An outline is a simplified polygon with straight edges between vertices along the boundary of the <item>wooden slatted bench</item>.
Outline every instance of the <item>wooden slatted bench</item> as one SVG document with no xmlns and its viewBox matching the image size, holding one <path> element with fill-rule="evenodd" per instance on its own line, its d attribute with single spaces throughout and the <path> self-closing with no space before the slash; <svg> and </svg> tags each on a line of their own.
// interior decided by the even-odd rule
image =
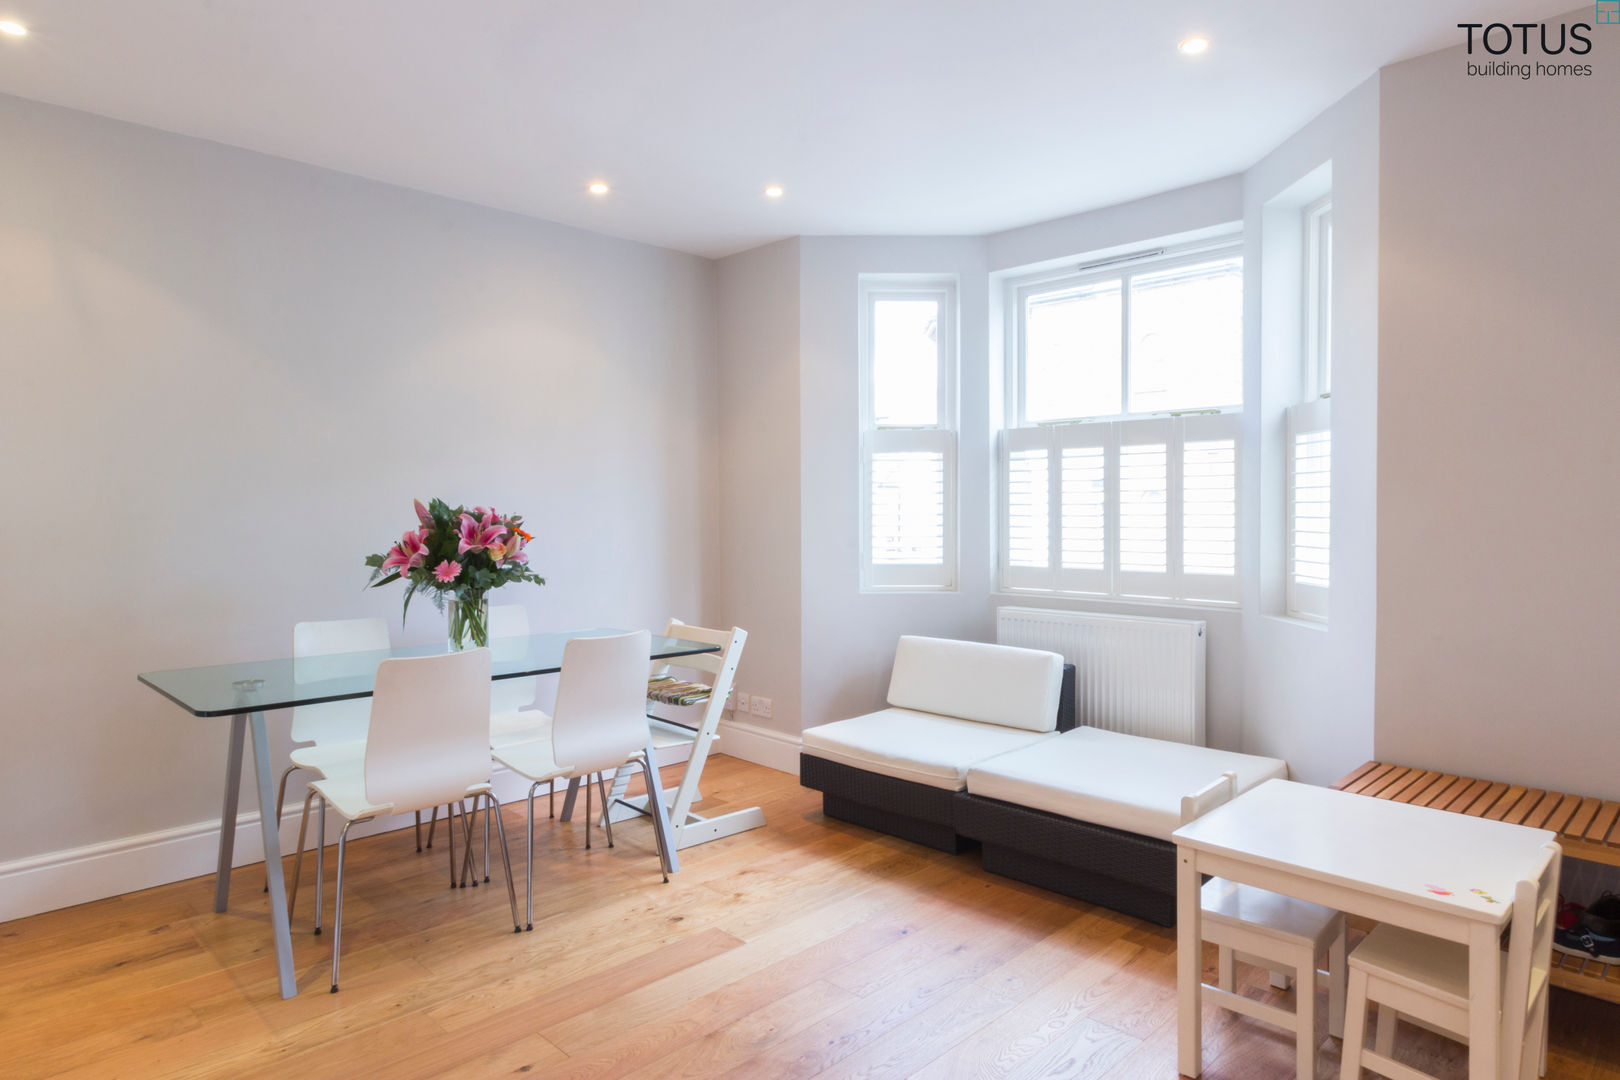
<svg viewBox="0 0 1620 1080">
<path fill-rule="evenodd" d="M 1620 867 L 1620 802 L 1605 800 L 1373 761 L 1363 765 L 1333 785 L 1339 790 L 1553 831 L 1567 856 Z M 1606 965 L 1553 952 L 1552 983 L 1579 993 L 1620 1003 L 1620 964 Z"/>
</svg>

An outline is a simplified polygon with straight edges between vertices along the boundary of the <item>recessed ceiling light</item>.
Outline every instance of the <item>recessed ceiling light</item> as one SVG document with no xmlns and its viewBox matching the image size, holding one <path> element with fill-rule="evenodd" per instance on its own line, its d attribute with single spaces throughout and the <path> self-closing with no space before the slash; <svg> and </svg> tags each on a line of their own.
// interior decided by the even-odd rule
<svg viewBox="0 0 1620 1080">
<path fill-rule="evenodd" d="M 601 181 L 597 181 L 589 184 L 587 189 L 591 194 L 599 196 L 609 193 L 610 189 L 608 184 Z"/>
<path fill-rule="evenodd" d="M 1179 52 L 1185 55 L 1198 55 L 1207 51 L 1210 45 L 1209 39 L 1199 35 L 1184 38 L 1177 46 Z"/>
<path fill-rule="evenodd" d="M 26 26 L 11 20 L 0 20 L 0 33 L 18 37 L 26 36 L 28 32 Z"/>
<path fill-rule="evenodd" d="M 770 185 L 763 190 L 766 197 L 774 199 L 781 198 L 784 194 L 784 190 L 781 186 L 775 185 Z"/>
</svg>

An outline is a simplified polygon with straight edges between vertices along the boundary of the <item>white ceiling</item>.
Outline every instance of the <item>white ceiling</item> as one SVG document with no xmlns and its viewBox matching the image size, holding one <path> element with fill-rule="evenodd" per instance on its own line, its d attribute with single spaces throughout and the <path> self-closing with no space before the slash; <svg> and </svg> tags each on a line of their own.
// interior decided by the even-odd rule
<svg viewBox="0 0 1620 1080">
<path fill-rule="evenodd" d="M 458 0 L 0 0 L 0 15 L 31 26 L 27 39 L 0 38 L 1 91 L 712 257 L 793 234 L 977 234 L 1035 222 L 1242 170 L 1383 64 L 1459 42 L 1457 23 L 1546 17 L 1548 0 L 1364 0 L 1351 4 L 1274 0 L 1116 0 L 1110 4 L 1057 0 Z M 1192 31 L 1209 35 L 1214 46 L 1197 60 L 1179 56 L 1174 45 Z M 583 190 L 596 177 L 615 186 L 605 199 Z M 785 199 L 763 198 L 767 183 L 781 183 Z"/>
</svg>

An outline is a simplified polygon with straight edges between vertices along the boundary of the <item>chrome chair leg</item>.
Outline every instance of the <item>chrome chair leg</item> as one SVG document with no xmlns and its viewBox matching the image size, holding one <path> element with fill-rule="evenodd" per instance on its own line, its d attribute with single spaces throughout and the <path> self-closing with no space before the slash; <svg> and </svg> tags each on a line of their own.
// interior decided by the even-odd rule
<svg viewBox="0 0 1620 1080">
<path fill-rule="evenodd" d="M 555 778 L 548 782 L 548 818 L 555 818 L 554 798 L 555 794 Z"/>
<path fill-rule="evenodd" d="M 450 888 L 454 890 L 458 887 L 457 883 L 455 855 L 455 831 L 453 827 L 453 804 L 446 803 L 447 834 L 449 839 L 449 856 Z M 431 843 L 431 830 L 430 832 L 430 845 Z"/>
<path fill-rule="evenodd" d="M 514 924 L 514 933 L 522 933 L 522 928 L 518 921 L 515 887 L 510 860 L 510 855 L 504 830 L 504 822 L 500 813 L 500 803 L 491 792 L 485 792 L 484 797 L 486 806 L 485 811 L 486 833 L 489 819 L 492 814 L 495 818 L 498 837 L 504 864 L 508 888 L 510 908 Z"/>
<path fill-rule="evenodd" d="M 326 818 L 326 802 L 323 796 L 317 795 L 318 803 L 318 825 L 317 829 L 318 841 L 316 856 L 316 886 L 315 897 L 314 934 L 318 935 L 322 933 L 321 917 L 324 900 L 324 845 Z"/>
<path fill-rule="evenodd" d="M 484 817 L 483 842 L 483 882 L 487 884 L 490 880 L 489 869 L 490 835 L 490 808 L 486 801 Z"/>
<path fill-rule="evenodd" d="M 586 841 L 585 846 L 586 850 L 591 850 L 591 826 L 593 817 L 592 804 L 592 786 L 589 774 L 584 777 L 584 785 L 587 805 L 585 814 L 586 834 Z"/>
<path fill-rule="evenodd" d="M 331 986 L 330 992 L 334 994 L 339 991 L 339 969 L 341 938 L 341 927 L 343 892 L 343 881 L 346 851 L 346 843 L 349 830 L 357 821 L 347 821 L 342 829 L 338 842 L 338 855 L 334 917 L 333 952 Z M 366 818 L 359 820 L 368 821 L 372 819 Z"/>
<path fill-rule="evenodd" d="M 460 878 L 461 887 L 467 887 L 470 877 L 473 888 L 477 886 L 477 880 L 474 874 L 474 863 L 475 818 L 477 811 L 477 799 L 475 795 L 470 815 L 465 798 L 458 803 L 464 844 L 464 854 Z"/>
<path fill-rule="evenodd" d="M 528 844 L 526 904 L 527 919 L 525 929 L 529 931 L 533 930 L 533 908 L 534 886 L 533 882 L 534 860 L 534 799 L 538 786 L 538 782 L 531 784 L 528 794 L 527 840 Z"/>
<path fill-rule="evenodd" d="M 613 848 L 614 844 L 611 815 L 608 811 L 610 806 L 605 785 L 603 774 L 599 773 L 597 777 L 597 788 L 601 798 L 604 809 L 603 822 L 607 837 L 609 849 Z"/>
<path fill-rule="evenodd" d="M 296 858 L 290 885 L 287 909 L 290 922 L 295 908 L 301 874 L 303 852 L 311 800 L 316 797 L 316 793 L 312 788 L 306 795 L 301 816 Z"/>
<path fill-rule="evenodd" d="M 420 811 L 418 810 L 414 812 L 414 823 L 416 850 L 420 854 L 423 850 L 421 828 Z"/>
<path fill-rule="evenodd" d="M 428 836 L 425 848 L 431 849 L 433 842 L 434 834 L 436 826 L 438 806 L 436 805 L 431 809 Z"/>
<path fill-rule="evenodd" d="M 280 777 L 275 805 L 277 826 L 282 822 L 283 804 L 288 779 L 291 773 L 301 768 L 295 764 L 289 764 Z M 269 890 L 268 877 L 268 872 L 263 890 L 267 894 Z"/>
</svg>

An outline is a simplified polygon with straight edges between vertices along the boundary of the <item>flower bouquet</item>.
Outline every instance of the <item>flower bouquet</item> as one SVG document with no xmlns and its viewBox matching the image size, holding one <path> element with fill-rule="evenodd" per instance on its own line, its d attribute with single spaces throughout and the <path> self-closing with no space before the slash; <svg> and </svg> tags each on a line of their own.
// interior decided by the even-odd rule
<svg viewBox="0 0 1620 1080">
<path fill-rule="evenodd" d="M 366 556 L 365 565 L 372 568 L 369 587 L 378 587 L 402 579 L 407 581 L 402 619 L 414 595 L 421 590 L 430 593 L 437 609 L 448 612 L 449 643 L 454 650 L 488 645 L 488 592 L 505 584 L 528 581 L 541 586 L 546 582 L 530 568 L 525 546 L 533 537 L 523 529 L 521 515 L 500 515 L 487 507 L 451 508 L 441 499 L 432 499 L 426 506 L 418 499 L 414 504 L 420 527 L 408 531 L 387 552 Z"/>
</svg>

